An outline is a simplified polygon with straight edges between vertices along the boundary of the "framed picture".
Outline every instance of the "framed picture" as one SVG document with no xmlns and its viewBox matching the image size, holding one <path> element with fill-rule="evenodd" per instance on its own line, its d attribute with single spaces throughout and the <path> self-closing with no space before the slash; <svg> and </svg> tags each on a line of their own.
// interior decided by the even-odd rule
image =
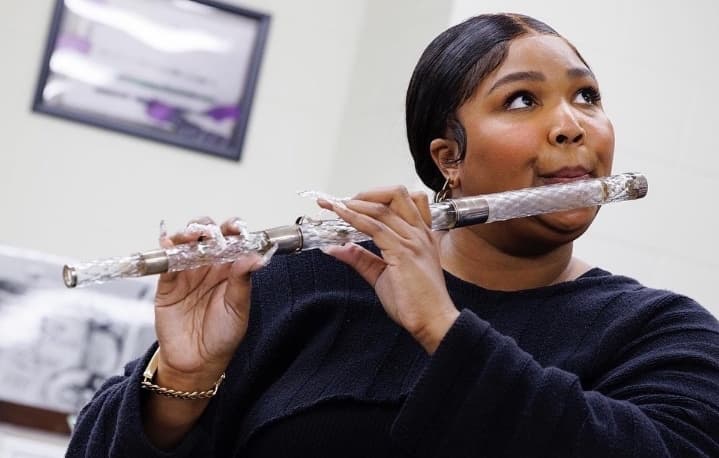
<svg viewBox="0 0 719 458">
<path fill-rule="evenodd" d="M 52 115 L 232 159 L 239 161 L 271 18 L 265 14 L 209 0 L 57 0 L 33 104 L 34 111 Z"/>
</svg>

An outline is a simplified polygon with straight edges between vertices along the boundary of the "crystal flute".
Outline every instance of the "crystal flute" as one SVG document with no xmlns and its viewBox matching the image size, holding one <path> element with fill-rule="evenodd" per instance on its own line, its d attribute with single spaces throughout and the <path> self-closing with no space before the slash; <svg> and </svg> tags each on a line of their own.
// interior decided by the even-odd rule
<svg viewBox="0 0 719 458">
<path fill-rule="evenodd" d="M 196 242 L 178 245 L 168 249 L 156 249 L 122 257 L 101 259 L 73 265 L 66 265 L 63 269 L 63 282 L 70 288 L 122 278 L 150 275 L 196 268 L 212 264 L 232 262 L 247 253 L 254 252 L 261 254 L 287 254 L 318 248 L 324 245 L 366 241 L 370 237 L 358 231 L 341 219 L 319 220 L 302 217 L 293 224 L 235 236 L 228 236 L 221 239 L 211 238 Z M 450 199 L 430 205 L 433 230 L 447 230 L 470 225 L 487 223 L 642 198 L 648 192 L 648 184 L 645 176 L 638 173 L 626 173 L 601 178 L 589 179 L 462 198 Z"/>
</svg>

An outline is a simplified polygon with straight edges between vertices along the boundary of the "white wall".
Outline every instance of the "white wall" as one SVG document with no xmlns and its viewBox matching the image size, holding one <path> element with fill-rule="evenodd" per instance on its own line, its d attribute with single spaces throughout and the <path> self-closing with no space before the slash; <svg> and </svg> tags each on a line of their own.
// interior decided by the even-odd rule
<svg viewBox="0 0 719 458">
<path fill-rule="evenodd" d="M 715 238 L 719 228 L 713 187 L 719 183 L 719 137 L 715 134 L 719 120 L 715 99 L 716 76 L 719 72 L 719 42 L 716 38 L 716 22 L 719 18 L 719 3 L 712 0 L 669 2 L 608 0 L 600 4 L 570 0 L 537 2 L 529 0 L 454 0 L 451 21 L 452 25 L 478 13 L 507 11 L 528 14 L 548 23 L 575 44 L 598 76 L 605 108 L 614 123 L 617 137 L 614 172 L 640 171 L 648 175 L 649 193 L 645 200 L 605 206 L 591 230 L 577 242 L 577 254 L 589 262 L 638 279 L 651 286 L 675 290 L 693 297 L 719 317 L 719 292 L 713 283 L 719 276 L 719 263 Z"/>
<path fill-rule="evenodd" d="M 449 18 L 451 2 L 432 0 L 397 1 L 369 0 L 367 4 L 366 19 L 361 32 L 362 39 L 358 49 L 350 83 L 348 106 L 341 128 L 328 189 L 338 195 L 351 195 L 359 191 L 374 187 L 401 184 L 412 185 L 417 181 L 405 134 L 404 102 L 406 90 L 414 67 L 421 53 L 438 32 L 446 28 Z"/>
</svg>

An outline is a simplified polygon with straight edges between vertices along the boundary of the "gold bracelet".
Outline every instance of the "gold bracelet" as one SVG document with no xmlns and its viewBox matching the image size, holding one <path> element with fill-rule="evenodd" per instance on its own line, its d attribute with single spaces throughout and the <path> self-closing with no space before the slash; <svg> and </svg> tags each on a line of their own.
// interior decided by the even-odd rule
<svg viewBox="0 0 719 458">
<path fill-rule="evenodd" d="M 185 391 L 178 391 L 173 389 L 162 387 L 153 383 L 152 382 L 158 368 L 159 352 L 159 347 L 158 347 L 148 364 L 143 374 L 144 379 L 141 383 L 141 388 L 151 391 L 160 395 L 177 399 L 196 400 L 203 399 L 207 399 L 215 396 L 221 383 L 225 378 L 225 373 L 223 372 L 220 377 L 211 389 L 204 391 L 195 391 L 191 392 Z"/>
</svg>

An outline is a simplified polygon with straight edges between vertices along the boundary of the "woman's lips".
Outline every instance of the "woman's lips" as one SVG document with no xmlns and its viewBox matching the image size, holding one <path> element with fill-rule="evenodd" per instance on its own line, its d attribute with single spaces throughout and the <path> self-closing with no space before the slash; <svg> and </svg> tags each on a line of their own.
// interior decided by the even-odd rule
<svg viewBox="0 0 719 458">
<path fill-rule="evenodd" d="M 554 184 L 565 183 L 582 180 L 591 179 L 591 175 L 588 173 L 584 173 L 580 175 L 562 174 L 544 176 L 540 177 L 541 183 L 545 185 Z"/>
</svg>

